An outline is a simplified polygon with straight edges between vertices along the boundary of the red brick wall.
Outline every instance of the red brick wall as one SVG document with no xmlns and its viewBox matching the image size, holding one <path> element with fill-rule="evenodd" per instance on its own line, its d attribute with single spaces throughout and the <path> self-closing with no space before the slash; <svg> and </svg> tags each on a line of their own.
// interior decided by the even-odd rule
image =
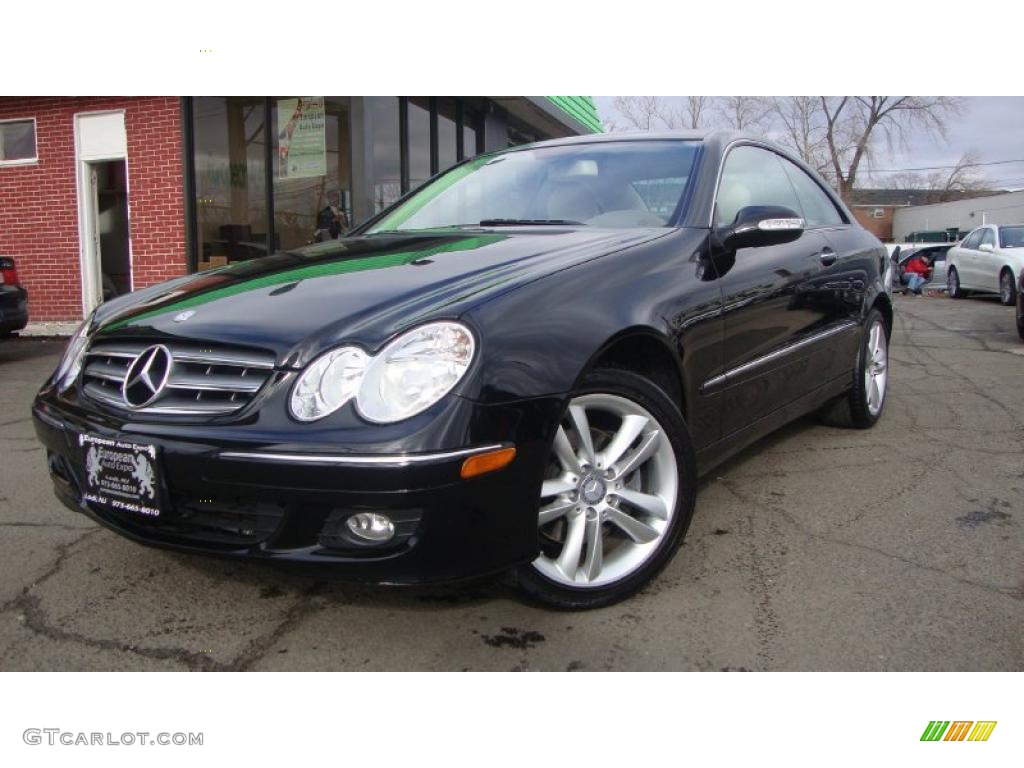
<svg viewBox="0 0 1024 768">
<path fill-rule="evenodd" d="M 865 206 L 863 207 L 853 207 L 852 210 L 858 222 L 866 229 L 883 241 L 891 241 L 893 230 L 894 206 Z M 877 208 L 881 208 L 884 214 L 882 218 L 872 218 L 871 213 Z"/>
<path fill-rule="evenodd" d="M 0 99 L 0 119 L 34 117 L 37 121 L 37 164 L 17 166 L 0 166 L 0 254 L 16 258 L 19 275 L 29 292 L 30 321 L 81 319 L 82 307 L 74 137 L 75 113 L 124 108 L 127 136 L 130 239 L 134 285 L 137 289 L 186 272 L 181 144 L 182 138 L 180 103 L 178 97 L 4 97 Z"/>
</svg>

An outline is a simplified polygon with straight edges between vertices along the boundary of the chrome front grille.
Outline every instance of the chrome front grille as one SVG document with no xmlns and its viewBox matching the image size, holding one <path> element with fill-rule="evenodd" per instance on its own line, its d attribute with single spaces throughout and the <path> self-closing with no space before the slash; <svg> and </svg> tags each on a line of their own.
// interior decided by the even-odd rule
<svg viewBox="0 0 1024 768">
<path fill-rule="evenodd" d="M 271 376 L 274 368 L 274 355 L 265 352 L 187 343 L 163 343 L 172 360 L 165 382 L 152 403 L 141 408 L 131 408 L 123 397 L 122 388 L 126 375 L 137 357 L 158 342 L 132 341 L 99 341 L 88 349 L 82 375 L 83 392 L 89 397 L 110 407 L 145 414 L 168 415 L 220 415 L 235 412 L 248 404 Z"/>
</svg>

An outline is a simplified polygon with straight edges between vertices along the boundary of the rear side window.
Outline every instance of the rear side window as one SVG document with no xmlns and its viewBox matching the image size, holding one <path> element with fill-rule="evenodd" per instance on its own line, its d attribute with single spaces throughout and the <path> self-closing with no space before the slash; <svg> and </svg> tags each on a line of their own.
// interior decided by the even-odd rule
<svg viewBox="0 0 1024 768">
<path fill-rule="evenodd" d="M 741 209 L 750 206 L 783 206 L 797 212 L 801 210 L 799 200 L 778 156 L 771 152 L 754 146 L 739 146 L 729 152 L 724 165 L 716 203 L 716 226 L 724 226 L 732 223 Z"/>
<path fill-rule="evenodd" d="M 843 218 L 828 196 L 815 181 L 801 169 L 787 160 L 780 159 L 785 171 L 793 185 L 802 209 L 807 228 L 816 228 L 836 226 L 844 223 Z"/>
<path fill-rule="evenodd" d="M 1003 248 L 1024 248 L 1024 226 L 1016 226 L 1012 227 L 1000 227 L 1000 246 Z"/>
<path fill-rule="evenodd" d="M 788 160 L 781 160 L 782 166 L 792 182 L 804 211 L 804 219 L 810 229 L 821 226 L 838 226 L 844 223 L 843 217 L 818 184 L 813 179 Z"/>
</svg>

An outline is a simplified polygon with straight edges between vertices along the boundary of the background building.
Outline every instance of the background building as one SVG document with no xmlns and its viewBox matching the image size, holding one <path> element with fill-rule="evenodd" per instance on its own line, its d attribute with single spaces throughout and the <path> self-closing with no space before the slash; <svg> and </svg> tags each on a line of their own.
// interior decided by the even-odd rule
<svg viewBox="0 0 1024 768">
<path fill-rule="evenodd" d="M 29 293 L 31 320 L 77 320 L 104 299 L 172 277 L 334 237 L 379 211 L 438 172 L 479 153 L 537 140 L 601 131 L 596 109 L 590 97 L 326 97 L 0 97 L 0 255 L 13 256 Z"/>
<path fill-rule="evenodd" d="M 984 224 L 1024 224 L 1024 191 L 1015 191 L 969 199 L 901 209 L 894 215 L 893 234 L 897 240 L 904 240 L 914 233 L 931 232 L 955 229 L 964 233 Z"/>
<path fill-rule="evenodd" d="M 928 192 L 924 190 L 904 189 L 854 189 L 850 195 L 849 205 L 857 221 L 882 241 L 891 241 L 893 236 L 893 219 L 895 211 L 900 208 L 922 204 L 927 201 Z"/>
<path fill-rule="evenodd" d="M 867 188 L 852 190 L 848 202 L 858 222 L 881 240 L 887 242 L 900 241 L 894 230 L 894 223 L 898 211 L 933 204 L 938 202 L 974 198 L 993 194 L 989 191 L 945 189 L 878 189 Z"/>
</svg>

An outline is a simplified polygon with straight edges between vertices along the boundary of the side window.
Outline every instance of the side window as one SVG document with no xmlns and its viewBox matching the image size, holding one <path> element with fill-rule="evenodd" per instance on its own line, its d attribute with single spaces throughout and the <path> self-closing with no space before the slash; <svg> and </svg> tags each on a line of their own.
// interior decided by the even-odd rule
<svg viewBox="0 0 1024 768">
<path fill-rule="evenodd" d="M 784 206 L 796 212 L 802 210 L 799 201 L 777 155 L 761 148 L 750 146 L 741 146 L 731 150 L 725 161 L 716 201 L 716 226 L 723 226 L 732 223 L 742 208 L 755 205 L 771 205 Z"/>
<path fill-rule="evenodd" d="M 843 218 L 828 196 L 813 179 L 801 169 L 787 160 L 780 158 L 781 163 L 794 187 L 803 211 L 805 221 L 808 228 L 813 228 L 837 226 L 844 223 Z"/>
<path fill-rule="evenodd" d="M 993 231 L 990 229 L 986 229 L 982 231 L 982 236 L 979 245 L 989 244 L 995 247 L 995 237 Z"/>
<path fill-rule="evenodd" d="M 961 245 L 962 248 L 975 250 L 980 243 L 983 230 L 976 230 L 967 236 Z"/>
</svg>

